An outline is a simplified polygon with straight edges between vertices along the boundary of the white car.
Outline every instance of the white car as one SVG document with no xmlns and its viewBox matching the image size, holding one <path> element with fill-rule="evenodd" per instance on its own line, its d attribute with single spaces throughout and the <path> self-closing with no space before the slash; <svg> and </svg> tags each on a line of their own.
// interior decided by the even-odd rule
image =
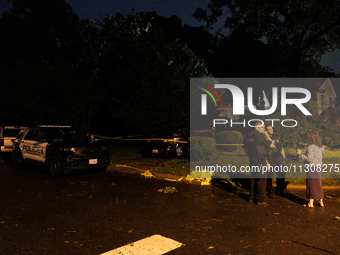
<svg viewBox="0 0 340 255">
<path fill-rule="evenodd" d="M 17 137 L 20 131 L 23 130 L 27 129 L 29 127 L 17 126 L 3 126 L 5 127 L 0 127 L 0 143 L 1 151 L 2 153 L 7 152 L 12 152 L 13 144 L 13 142 Z"/>
</svg>

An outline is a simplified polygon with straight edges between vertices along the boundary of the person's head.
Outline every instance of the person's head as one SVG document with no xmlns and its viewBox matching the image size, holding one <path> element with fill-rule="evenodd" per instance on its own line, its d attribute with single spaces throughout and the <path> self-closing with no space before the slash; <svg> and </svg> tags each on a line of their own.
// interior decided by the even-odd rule
<svg viewBox="0 0 340 255">
<path fill-rule="evenodd" d="M 266 130 L 270 136 L 271 135 L 274 133 L 273 128 L 271 125 L 266 125 Z"/>
<path fill-rule="evenodd" d="M 307 141 L 307 146 L 315 144 L 313 145 L 315 145 L 319 147 L 320 149 L 322 146 L 322 142 L 320 136 L 315 132 L 308 132 L 307 135 L 306 139 Z"/>
<path fill-rule="evenodd" d="M 264 133 L 265 129 L 264 123 L 260 121 L 258 121 L 257 123 L 256 121 L 255 128 L 255 129 L 259 131 L 260 133 Z"/>
</svg>

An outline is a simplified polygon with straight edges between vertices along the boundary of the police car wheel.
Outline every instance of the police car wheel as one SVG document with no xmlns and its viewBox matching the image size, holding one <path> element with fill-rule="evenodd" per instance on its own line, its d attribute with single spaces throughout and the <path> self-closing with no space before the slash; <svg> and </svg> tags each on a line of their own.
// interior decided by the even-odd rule
<svg viewBox="0 0 340 255">
<path fill-rule="evenodd" d="M 181 145 L 179 145 L 177 146 L 175 152 L 176 150 L 176 156 L 178 157 L 182 157 L 184 152 L 183 153 L 183 149 Z"/>
<path fill-rule="evenodd" d="M 22 169 L 24 166 L 24 162 L 23 157 L 21 153 L 22 152 L 16 152 L 14 155 L 14 164 L 16 169 Z"/>
<path fill-rule="evenodd" d="M 61 164 L 59 160 L 56 156 L 53 156 L 49 161 L 49 173 L 53 176 L 55 177 L 60 176 L 63 174 L 63 170 Z"/>
</svg>

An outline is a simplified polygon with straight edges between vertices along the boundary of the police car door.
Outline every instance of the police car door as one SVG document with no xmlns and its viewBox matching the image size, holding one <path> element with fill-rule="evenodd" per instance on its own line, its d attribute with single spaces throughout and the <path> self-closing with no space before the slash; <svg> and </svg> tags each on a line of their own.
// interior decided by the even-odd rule
<svg viewBox="0 0 340 255">
<path fill-rule="evenodd" d="M 46 137 L 44 130 L 30 130 L 23 139 L 20 144 L 20 147 L 22 151 L 23 158 L 25 159 L 37 161 L 44 163 L 45 163 L 46 147 L 47 146 Z"/>
</svg>

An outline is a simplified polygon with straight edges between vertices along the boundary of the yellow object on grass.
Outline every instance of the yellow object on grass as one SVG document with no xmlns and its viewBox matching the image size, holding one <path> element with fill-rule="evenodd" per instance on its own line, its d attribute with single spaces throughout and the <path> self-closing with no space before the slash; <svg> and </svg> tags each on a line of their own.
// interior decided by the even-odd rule
<svg viewBox="0 0 340 255">
<path fill-rule="evenodd" d="M 148 178 L 152 178 L 153 177 L 152 173 L 148 170 L 143 173 L 141 173 L 141 175 Z"/>
</svg>

